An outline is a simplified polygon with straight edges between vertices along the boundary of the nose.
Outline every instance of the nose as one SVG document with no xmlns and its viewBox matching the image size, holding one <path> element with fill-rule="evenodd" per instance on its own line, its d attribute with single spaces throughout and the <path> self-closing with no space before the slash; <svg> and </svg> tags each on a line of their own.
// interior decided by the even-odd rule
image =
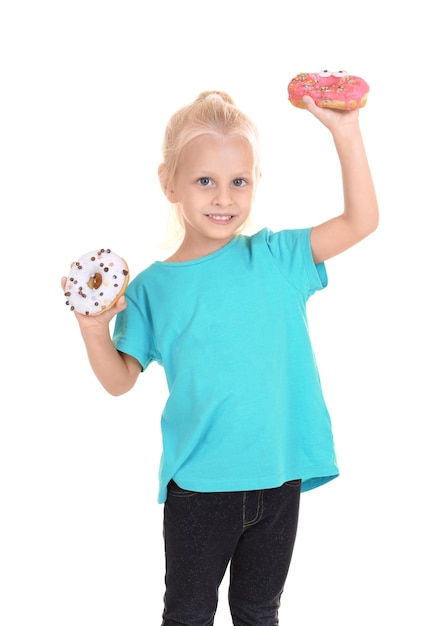
<svg viewBox="0 0 432 626">
<path fill-rule="evenodd" d="M 213 203 L 215 206 L 219 206 L 223 207 L 232 205 L 232 200 L 231 191 L 230 187 L 224 186 L 217 186 L 213 199 Z"/>
</svg>

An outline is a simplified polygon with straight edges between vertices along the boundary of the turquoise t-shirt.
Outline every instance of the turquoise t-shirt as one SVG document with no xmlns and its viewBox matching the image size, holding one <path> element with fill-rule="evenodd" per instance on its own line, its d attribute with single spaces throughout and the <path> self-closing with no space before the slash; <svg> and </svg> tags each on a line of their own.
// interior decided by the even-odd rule
<svg viewBox="0 0 432 626">
<path fill-rule="evenodd" d="M 159 502 L 165 502 L 167 485 L 171 478 L 182 488 L 200 492 L 252 490 L 277 487 L 286 481 L 302 478 L 302 491 L 317 487 L 338 475 L 330 418 L 323 396 L 318 372 L 308 330 L 306 304 L 310 296 L 328 284 L 324 264 L 314 265 L 310 245 L 310 228 L 275 232 L 265 229 L 252 236 L 239 235 L 216 252 L 195 260 L 173 263 L 155 262 L 131 281 L 126 291 L 127 309 L 117 316 L 113 337 L 117 349 L 136 358 L 144 369 L 154 360 L 164 368 L 169 393 L 161 418 L 162 441 L 163 445 L 159 476 L 160 481 Z"/>
</svg>

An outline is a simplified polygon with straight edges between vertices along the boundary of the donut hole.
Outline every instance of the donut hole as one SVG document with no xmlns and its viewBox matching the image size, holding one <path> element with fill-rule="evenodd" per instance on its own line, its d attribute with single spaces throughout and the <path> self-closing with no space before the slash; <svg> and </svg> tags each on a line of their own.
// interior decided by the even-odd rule
<svg viewBox="0 0 432 626">
<path fill-rule="evenodd" d="M 97 273 L 92 274 L 89 279 L 87 283 L 88 287 L 91 289 L 97 289 L 101 286 L 102 282 L 102 276 L 99 272 L 95 272 Z"/>
</svg>

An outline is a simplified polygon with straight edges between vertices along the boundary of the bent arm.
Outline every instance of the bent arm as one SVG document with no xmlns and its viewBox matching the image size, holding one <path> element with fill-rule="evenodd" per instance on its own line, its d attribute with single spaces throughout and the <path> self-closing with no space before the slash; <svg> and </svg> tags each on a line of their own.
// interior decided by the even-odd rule
<svg viewBox="0 0 432 626">
<path fill-rule="evenodd" d="M 375 231 L 378 225 L 379 217 L 378 205 L 373 181 L 359 124 L 359 111 L 336 111 L 317 107 L 311 99 L 307 98 L 305 102 L 309 110 L 331 131 L 340 163 L 342 178 L 344 204 L 343 213 L 311 229 L 311 245 L 315 263 L 319 263 L 339 254 L 357 243 Z"/>
<path fill-rule="evenodd" d="M 89 361 L 93 371 L 101 384 L 111 395 L 118 396 L 123 394 L 130 390 L 134 385 L 141 370 L 141 366 L 137 360 L 131 356 L 117 351 L 111 339 L 108 327 L 101 332 L 92 332 L 81 328 L 81 332 L 83 337 L 86 348 Z"/>
<path fill-rule="evenodd" d="M 134 386 L 141 371 L 141 365 L 134 357 L 117 351 L 111 339 L 109 325 L 114 316 L 127 306 L 123 295 L 114 307 L 97 316 L 87 316 L 79 313 L 75 313 L 85 345 L 89 361 L 93 371 L 101 384 L 111 395 L 118 396 L 124 394 Z"/>
</svg>

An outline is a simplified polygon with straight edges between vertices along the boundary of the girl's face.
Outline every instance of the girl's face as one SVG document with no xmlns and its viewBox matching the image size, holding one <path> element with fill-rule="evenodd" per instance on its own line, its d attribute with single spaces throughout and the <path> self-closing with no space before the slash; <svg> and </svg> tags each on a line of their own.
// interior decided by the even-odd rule
<svg viewBox="0 0 432 626">
<path fill-rule="evenodd" d="M 171 202 L 177 202 L 184 219 L 185 233 L 182 249 L 197 255 L 209 254 L 229 242 L 247 219 L 250 214 L 257 184 L 253 151 L 247 140 L 239 136 L 213 135 L 200 135 L 189 142 L 182 151 L 173 184 L 168 195 Z"/>
</svg>

